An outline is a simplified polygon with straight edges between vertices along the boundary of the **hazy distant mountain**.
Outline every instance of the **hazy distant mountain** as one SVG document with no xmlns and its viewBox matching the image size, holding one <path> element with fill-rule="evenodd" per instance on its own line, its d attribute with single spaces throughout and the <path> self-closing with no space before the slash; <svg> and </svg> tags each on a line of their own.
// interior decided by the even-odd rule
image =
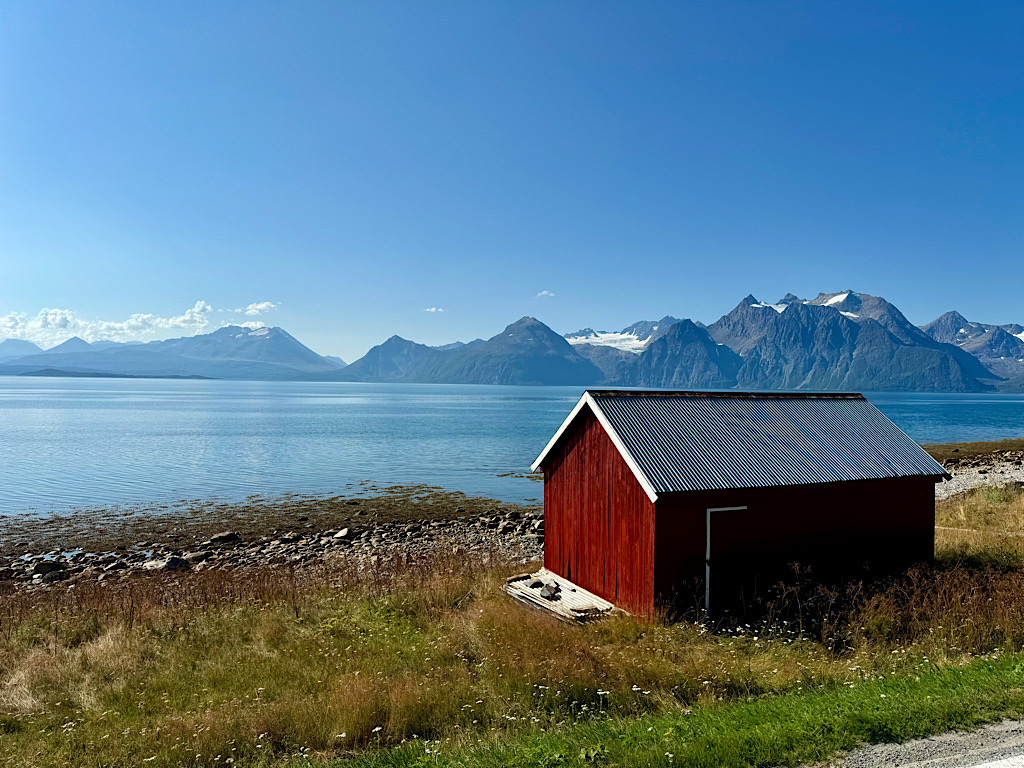
<svg viewBox="0 0 1024 768">
<path fill-rule="evenodd" d="M 0 343 L 0 359 L 4 359 L 20 357 L 28 355 L 41 353 L 43 350 L 32 342 L 18 339 L 6 339 Z"/>
<path fill-rule="evenodd" d="M 98 340 L 89 343 L 89 348 L 94 351 L 113 348 L 121 346 L 141 344 L 143 342 L 117 342 L 109 340 Z"/>
<path fill-rule="evenodd" d="M 79 337 L 75 336 L 55 346 L 45 350 L 44 354 L 63 354 L 87 351 L 90 349 L 89 343 Z"/>
<path fill-rule="evenodd" d="M 345 380 L 384 382 L 402 380 L 406 373 L 418 362 L 431 356 L 441 354 L 428 346 L 416 343 L 395 335 L 382 343 L 372 348 L 361 358 L 348 365 L 341 373 Z"/>
<path fill-rule="evenodd" d="M 208 360 L 224 360 L 269 363 L 291 367 L 300 370 L 321 371 L 332 366 L 319 355 L 301 343 L 281 328 L 267 327 L 252 329 L 236 326 L 227 326 L 208 334 L 151 342 L 144 347 L 163 353 Z"/>
<path fill-rule="evenodd" d="M 212 333 L 140 344 L 88 343 L 76 337 L 44 352 L 4 360 L 3 367 L 7 373 L 30 373 L 44 369 L 79 374 L 107 374 L 137 376 L 199 376 L 212 378 L 257 379 L 293 379 L 337 370 L 337 365 L 319 356 L 282 329 L 265 327 L 256 329 L 228 326 Z"/>
<path fill-rule="evenodd" d="M 348 364 L 341 358 L 337 356 L 331 355 L 323 355 L 323 359 L 328 361 L 334 364 L 338 368 L 345 368 Z"/>
<path fill-rule="evenodd" d="M 434 351 L 434 355 L 424 358 L 408 371 L 405 378 L 410 381 L 441 383 L 504 384 L 594 384 L 602 380 L 603 376 L 599 368 L 582 356 L 562 337 L 533 317 L 523 317 L 482 344 L 465 346 L 444 352 Z"/>
<path fill-rule="evenodd" d="M 487 341 L 476 340 L 467 344 L 456 343 L 433 348 L 395 336 L 375 347 L 340 373 L 341 378 L 349 380 L 436 383 L 515 384 L 592 384 L 601 380 L 600 370 L 589 361 L 582 357 L 560 336 L 534 318 L 524 317 Z"/>
</svg>

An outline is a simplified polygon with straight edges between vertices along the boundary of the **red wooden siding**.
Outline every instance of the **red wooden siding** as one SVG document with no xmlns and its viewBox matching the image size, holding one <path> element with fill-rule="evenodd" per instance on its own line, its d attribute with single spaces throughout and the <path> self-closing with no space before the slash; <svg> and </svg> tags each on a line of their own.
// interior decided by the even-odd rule
<svg viewBox="0 0 1024 768">
<path fill-rule="evenodd" d="M 930 561 L 934 553 L 934 483 L 927 476 L 753 489 L 663 495 L 657 502 L 655 573 L 657 599 L 687 607 L 703 605 L 707 508 L 745 506 L 748 510 L 712 512 L 712 607 L 718 592 L 720 605 L 730 601 L 740 589 L 762 591 L 773 584 L 789 562 L 798 562 L 824 577 L 864 578 L 902 569 L 914 563 Z"/>
<path fill-rule="evenodd" d="M 637 615 L 650 616 L 654 605 L 654 506 L 592 412 L 585 409 L 544 462 L 545 544 L 545 567 L 625 609 Z"/>
</svg>

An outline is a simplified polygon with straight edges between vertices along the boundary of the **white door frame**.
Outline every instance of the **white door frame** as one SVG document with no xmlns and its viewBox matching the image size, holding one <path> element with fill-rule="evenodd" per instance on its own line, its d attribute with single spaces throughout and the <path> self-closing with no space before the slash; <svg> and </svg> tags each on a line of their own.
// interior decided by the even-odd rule
<svg viewBox="0 0 1024 768">
<path fill-rule="evenodd" d="M 706 509 L 706 545 L 705 568 L 705 614 L 710 613 L 710 599 L 711 549 L 711 512 L 723 512 L 747 510 L 748 506 L 732 506 L 730 507 L 714 507 Z"/>
</svg>

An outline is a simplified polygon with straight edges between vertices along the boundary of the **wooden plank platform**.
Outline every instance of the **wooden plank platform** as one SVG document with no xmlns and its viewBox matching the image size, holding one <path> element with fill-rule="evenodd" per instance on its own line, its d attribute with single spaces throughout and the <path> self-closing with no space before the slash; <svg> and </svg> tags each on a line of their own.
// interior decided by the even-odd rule
<svg viewBox="0 0 1024 768">
<path fill-rule="evenodd" d="M 545 611 L 563 621 L 579 623 L 595 620 L 618 610 L 612 603 L 543 568 L 535 573 L 516 575 L 507 580 L 501 589 L 515 600 L 529 607 Z"/>
</svg>

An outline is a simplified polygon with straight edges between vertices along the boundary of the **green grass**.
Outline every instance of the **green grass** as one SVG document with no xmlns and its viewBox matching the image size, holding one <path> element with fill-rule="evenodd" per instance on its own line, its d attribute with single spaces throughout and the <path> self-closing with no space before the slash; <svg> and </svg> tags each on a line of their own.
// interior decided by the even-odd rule
<svg viewBox="0 0 1024 768">
<path fill-rule="evenodd" d="M 487 768 L 514 765 L 526 768 L 596 764 L 623 766 L 687 766 L 717 768 L 792 765 L 822 760 L 866 743 L 897 742 L 1020 715 L 1024 710 L 1024 657 L 1017 655 L 977 660 L 965 667 L 941 670 L 924 664 L 913 673 L 845 686 L 823 686 L 813 690 L 743 702 L 695 707 L 687 714 L 673 712 L 628 719 L 612 718 L 567 728 L 557 733 L 536 733 L 486 740 L 452 750 L 437 744 L 408 744 L 393 750 L 367 754 L 339 763 L 354 768 L 374 768 L 436 765 Z"/>
</svg>

